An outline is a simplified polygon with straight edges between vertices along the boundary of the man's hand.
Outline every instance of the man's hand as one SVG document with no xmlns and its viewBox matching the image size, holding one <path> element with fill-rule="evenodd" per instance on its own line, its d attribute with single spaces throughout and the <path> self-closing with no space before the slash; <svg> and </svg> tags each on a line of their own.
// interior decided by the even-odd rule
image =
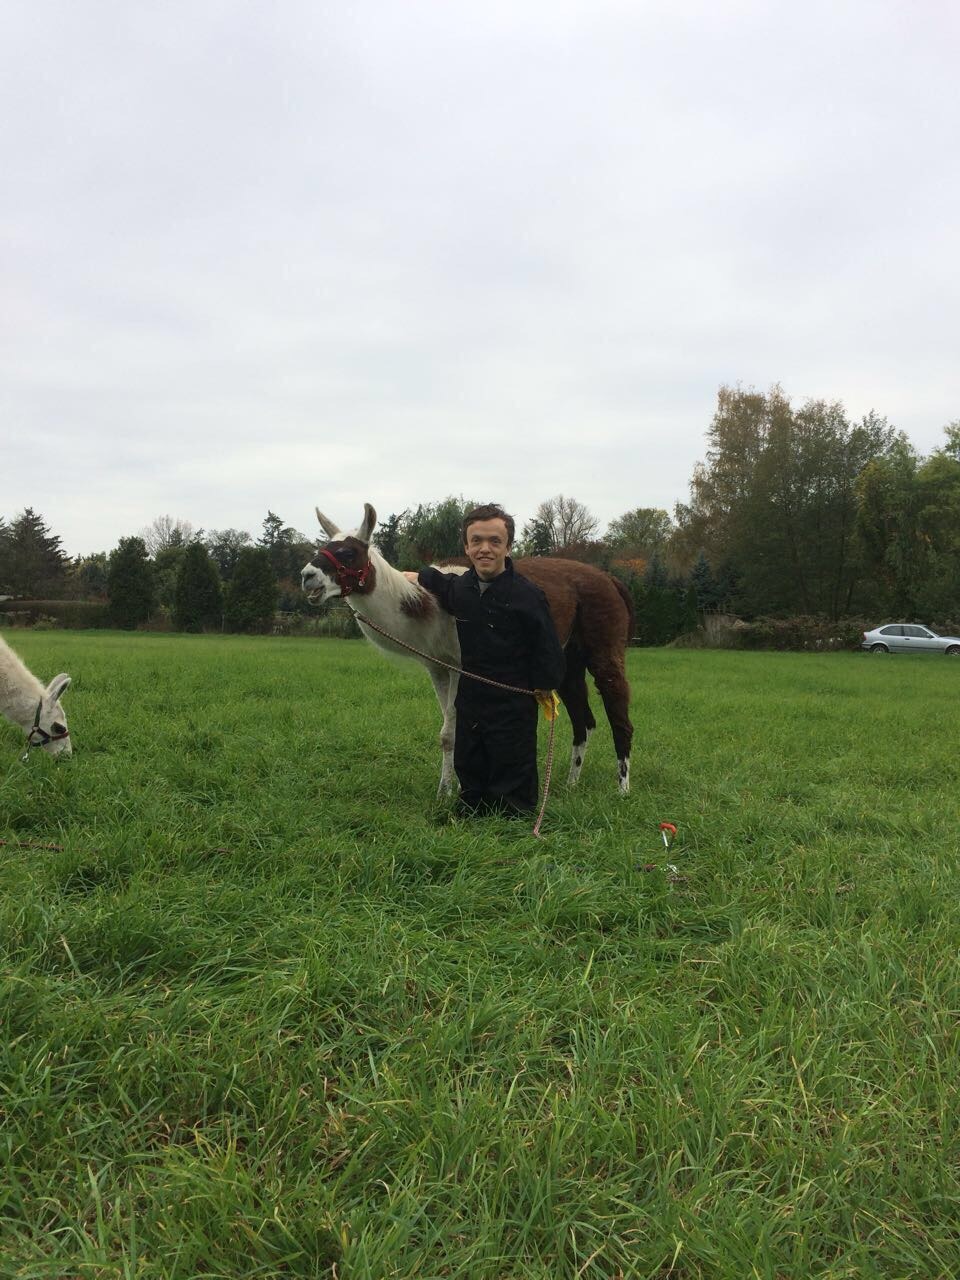
<svg viewBox="0 0 960 1280">
<path fill-rule="evenodd" d="M 418 582 L 418 572 L 412 571 L 401 571 L 404 577 L 409 581 L 416 583 Z"/>
<path fill-rule="evenodd" d="M 534 694 L 543 711 L 545 718 L 549 721 L 554 720 L 559 713 L 560 705 L 560 701 L 557 693 L 553 690 L 533 690 Z"/>
</svg>

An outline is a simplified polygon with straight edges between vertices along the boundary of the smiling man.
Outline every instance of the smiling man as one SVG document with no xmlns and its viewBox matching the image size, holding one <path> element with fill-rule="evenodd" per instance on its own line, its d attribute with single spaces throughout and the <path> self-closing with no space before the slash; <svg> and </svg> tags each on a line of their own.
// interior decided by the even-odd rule
<svg viewBox="0 0 960 1280">
<path fill-rule="evenodd" d="M 494 503 L 470 511 L 463 520 L 463 541 L 472 567 L 464 574 L 444 573 L 432 567 L 408 575 L 434 594 L 444 609 L 456 618 L 463 669 L 505 684 L 540 691 L 551 691 L 563 680 L 564 658 L 543 591 L 514 570 L 509 554 L 515 531 L 514 519 Z M 498 811 L 513 814 L 530 813 L 536 806 L 538 790 L 536 740 L 538 705 L 534 698 L 461 677 L 456 700 L 457 714 L 454 765 L 460 785 L 460 812 L 471 814 Z"/>
</svg>

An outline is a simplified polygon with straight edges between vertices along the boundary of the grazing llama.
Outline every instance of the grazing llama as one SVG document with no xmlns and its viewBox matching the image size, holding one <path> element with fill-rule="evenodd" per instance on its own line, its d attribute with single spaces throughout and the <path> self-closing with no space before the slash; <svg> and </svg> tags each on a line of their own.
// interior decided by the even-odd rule
<svg viewBox="0 0 960 1280">
<path fill-rule="evenodd" d="M 592 566 L 562 559 L 524 558 L 515 562 L 515 569 L 544 590 L 566 658 L 566 673 L 558 693 L 572 721 L 573 741 L 568 786 L 578 782 L 588 738 L 596 723 L 588 703 L 586 671 L 593 675 L 611 726 L 618 763 L 619 791 L 624 794 L 629 791 L 629 760 L 633 729 L 629 716 L 629 687 L 625 673 L 625 649 L 633 624 L 632 604 L 625 588 L 612 576 Z M 367 502 L 359 529 L 345 534 L 317 509 L 318 521 L 329 539 L 302 571 L 302 585 L 312 603 L 321 605 L 340 597 L 358 614 L 429 656 L 419 658 L 430 675 L 443 716 L 441 739 L 443 757 L 439 793 L 452 792 L 454 778 L 453 761 L 458 675 L 438 663 L 460 664 L 460 652 L 455 620 L 442 610 L 432 595 L 388 564 L 370 540 L 377 519 L 373 507 Z M 363 634 L 379 648 L 395 655 L 407 653 L 356 617 Z M 444 572 L 463 572 L 463 565 L 439 565 Z"/>
<path fill-rule="evenodd" d="M 71 683 L 70 675 L 59 674 L 45 687 L 28 669 L 15 652 L 0 637 L 0 712 L 13 723 L 21 727 L 27 735 L 27 749 L 38 745 L 52 755 L 70 755 L 72 750 L 65 716 L 59 699 Z"/>
</svg>

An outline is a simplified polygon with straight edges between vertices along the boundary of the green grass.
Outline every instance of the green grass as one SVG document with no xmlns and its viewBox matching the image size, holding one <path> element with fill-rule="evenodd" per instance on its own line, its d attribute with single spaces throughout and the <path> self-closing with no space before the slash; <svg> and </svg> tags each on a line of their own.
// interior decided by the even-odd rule
<svg viewBox="0 0 960 1280">
<path fill-rule="evenodd" d="M 559 729 L 558 771 L 541 842 L 506 819 L 456 823 L 436 800 L 438 713 L 425 675 L 354 642 L 31 632 L 12 639 L 37 674 L 73 673 L 67 704 L 76 755 L 59 765 L 37 752 L 20 765 L 21 734 L 0 726 L 0 1158 L 0 1277 L 265 1277 L 658 1278 L 950 1277 L 960 1274 L 958 763 L 953 718 L 960 668 L 947 660 L 656 651 L 630 653 L 635 735 L 632 795 L 618 798 L 608 730 L 597 730 L 578 790 L 564 790 L 569 727 Z M 659 821 L 676 822 L 675 878 L 664 872 Z"/>
</svg>

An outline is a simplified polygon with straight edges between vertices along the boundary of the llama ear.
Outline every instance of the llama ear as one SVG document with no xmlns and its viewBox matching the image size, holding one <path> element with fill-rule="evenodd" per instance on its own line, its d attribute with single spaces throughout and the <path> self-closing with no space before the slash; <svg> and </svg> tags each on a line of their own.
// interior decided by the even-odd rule
<svg viewBox="0 0 960 1280">
<path fill-rule="evenodd" d="M 61 673 L 52 679 L 44 692 L 44 697 L 51 702 L 56 702 L 71 684 L 71 677 L 65 673 Z"/>
<path fill-rule="evenodd" d="M 364 503 L 364 519 L 356 535 L 359 541 L 369 544 L 373 529 L 375 527 L 377 518 L 375 510 L 369 503 Z"/>
<path fill-rule="evenodd" d="M 315 507 L 317 518 L 320 525 L 329 538 L 334 539 L 340 531 L 335 524 L 320 511 L 318 507 Z"/>
</svg>

